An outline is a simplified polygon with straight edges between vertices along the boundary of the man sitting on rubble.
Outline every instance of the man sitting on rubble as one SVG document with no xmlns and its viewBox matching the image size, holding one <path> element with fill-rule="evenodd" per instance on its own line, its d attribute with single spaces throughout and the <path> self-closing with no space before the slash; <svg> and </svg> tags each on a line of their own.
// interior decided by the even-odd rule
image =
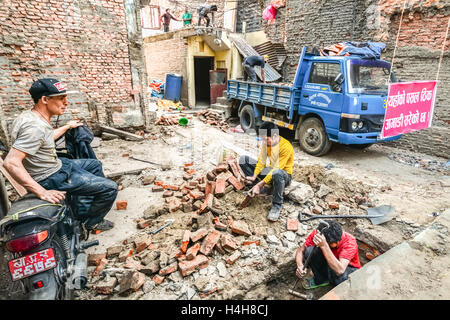
<svg viewBox="0 0 450 320">
<path fill-rule="evenodd" d="M 308 265 L 312 270 L 314 277 L 305 279 L 302 286 L 306 289 L 313 289 L 331 284 L 335 286 L 346 280 L 350 274 L 361 267 L 359 260 L 358 247 L 355 237 L 350 234 L 343 231 L 341 226 L 336 220 L 327 221 L 329 225 L 328 229 L 322 222 L 317 229 L 322 230 L 320 233 L 315 230 L 308 236 L 304 244 L 297 250 L 295 260 L 296 258 L 297 268 L 296 273 L 297 277 L 301 278 L 307 273 L 304 264 L 307 258 L 311 255 Z"/>
<path fill-rule="evenodd" d="M 64 114 L 68 105 L 66 89 L 62 83 L 55 79 L 48 78 L 35 81 L 29 90 L 35 104 L 32 109 L 22 112 L 13 123 L 11 132 L 12 146 L 4 162 L 4 166 L 15 180 L 41 199 L 56 204 L 65 198 L 65 193 L 81 198 L 85 197 L 85 201 L 76 201 L 78 215 L 83 217 L 83 226 L 86 230 L 98 230 L 103 231 L 113 228 L 113 223 L 104 218 L 111 208 L 117 196 L 118 188 L 116 183 L 104 177 L 100 161 L 93 159 L 69 159 L 64 157 L 58 158 L 55 147 L 55 140 L 62 136 L 66 131 L 84 125 L 77 121 L 70 121 L 65 125 L 56 129 L 52 127 L 50 120 L 53 116 Z M 86 206 L 88 196 L 90 205 Z"/>
<path fill-rule="evenodd" d="M 247 182 L 253 185 L 252 189 L 249 191 L 249 195 L 253 196 L 264 193 L 268 193 L 269 186 L 271 186 L 273 196 L 272 205 L 267 218 L 271 221 L 277 221 L 283 205 L 283 196 L 285 188 L 291 183 L 291 175 L 293 171 L 294 151 L 290 142 L 279 135 L 279 131 L 278 126 L 270 122 L 263 122 L 259 129 L 259 134 L 263 140 L 263 144 L 257 161 L 247 156 L 242 156 L 239 161 L 241 167 L 246 176 Z M 269 158 L 270 166 L 266 166 L 267 158 Z"/>
</svg>

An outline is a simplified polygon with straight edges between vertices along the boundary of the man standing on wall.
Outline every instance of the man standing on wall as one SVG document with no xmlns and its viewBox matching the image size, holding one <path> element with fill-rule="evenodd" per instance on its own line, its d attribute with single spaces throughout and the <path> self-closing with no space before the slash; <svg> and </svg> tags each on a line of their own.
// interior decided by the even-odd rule
<svg viewBox="0 0 450 320">
<path fill-rule="evenodd" d="M 164 32 L 169 32 L 169 28 L 170 22 L 172 19 L 176 21 L 181 21 L 176 18 L 170 13 L 170 9 L 167 8 L 165 12 L 161 17 L 161 21 L 163 24 Z"/>
<path fill-rule="evenodd" d="M 184 27 L 189 26 L 192 22 L 192 15 L 189 11 L 188 7 L 185 7 L 185 11 L 182 17 Z"/>
<path fill-rule="evenodd" d="M 266 83 L 265 78 L 265 73 L 264 69 L 265 65 L 269 61 L 269 57 L 268 55 L 262 56 L 252 55 L 254 56 L 248 56 L 248 57 L 244 59 L 243 64 L 242 64 L 245 72 L 244 73 L 244 81 L 247 81 L 250 76 L 250 80 L 254 82 L 258 82 L 258 79 L 256 73 L 254 69 L 255 66 L 260 66 L 261 68 L 261 75 L 263 83 Z"/>
<path fill-rule="evenodd" d="M 74 203 L 77 216 L 81 219 L 84 230 L 95 230 L 104 231 L 113 228 L 114 224 L 104 218 L 112 207 L 118 192 L 118 185 L 104 176 L 101 163 L 95 159 L 78 159 L 58 158 L 55 147 L 55 141 L 69 130 L 84 125 L 74 120 L 54 130 L 50 121 L 53 116 L 64 114 L 68 105 L 66 87 L 58 80 L 50 78 L 36 80 L 29 90 L 35 104 L 32 109 L 22 112 L 13 123 L 11 135 L 12 147 L 4 161 L 4 166 L 11 176 L 29 191 L 35 194 L 38 198 L 53 203 L 57 203 L 64 199 L 66 192 L 76 197 L 92 197 L 89 207 L 79 201 Z"/>
<path fill-rule="evenodd" d="M 211 13 L 212 17 L 212 25 L 214 26 L 215 23 L 214 18 L 214 12 L 218 11 L 217 10 L 217 6 L 215 5 L 208 5 L 206 0 L 204 4 L 199 6 L 197 9 L 199 15 L 198 22 L 198 26 L 202 25 L 201 24 L 201 20 L 204 19 L 207 21 L 206 27 L 209 27 L 210 23 L 210 19 L 208 16 L 209 13 Z"/>
</svg>

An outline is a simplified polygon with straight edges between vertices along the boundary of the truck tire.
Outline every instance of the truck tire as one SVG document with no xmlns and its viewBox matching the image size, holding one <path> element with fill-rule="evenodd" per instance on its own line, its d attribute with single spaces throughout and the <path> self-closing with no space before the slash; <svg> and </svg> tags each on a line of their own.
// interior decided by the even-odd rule
<svg viewBox="0 0 450 320">
<path fill-rule="evenodd" d="M 254 112 L 253 107 L 250 105 L 245 105 L 242 109 L 240 115 L 240 124 L 242 129 L 246 132 L 251 129 L 255 129 L 256 127 L 255 123 L 256 124 Z"/>
<path fill-rule="evenodd" d="M 321 156 L 326 154 L 330 149 L 333 143 L 329 140 L 328 135 L 323 124 L 319 119 L 313 117 L 305 120 L 301 125 L 299 133 L 299 142 L 301 147 L 303 151 L 311 155 L 316 156 Z"/>
</svg>

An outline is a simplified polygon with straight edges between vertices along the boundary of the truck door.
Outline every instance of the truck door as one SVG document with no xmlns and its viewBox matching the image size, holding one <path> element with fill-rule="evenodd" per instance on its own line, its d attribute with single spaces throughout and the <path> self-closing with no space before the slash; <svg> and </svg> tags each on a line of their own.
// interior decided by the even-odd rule
<svg viewBox="0 0 450 320">
<path fill-rule="evenodd" d="M 306 76 L 304 85 L 302 89 L 300 101 L 301 107 L 299 113 L 304 114 L 311 112 L 319 114 L 322 118 L 332 141 L 336 133 L 336 140 L 340 124 L 340 116 L 344 100 L 343 93 L 345 89 L 343 83 L 340 85 L 335 81 L 339 74 L 344 74 L 339 61 L 312 61 L 309 72 Z"/>
</svg>

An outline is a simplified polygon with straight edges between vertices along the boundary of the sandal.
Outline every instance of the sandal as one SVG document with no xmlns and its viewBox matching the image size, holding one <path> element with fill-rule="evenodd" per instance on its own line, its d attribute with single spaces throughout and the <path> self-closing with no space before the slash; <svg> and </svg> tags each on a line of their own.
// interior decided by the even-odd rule
<svg viewBox="0 0 450 320">
<path fill-rule="evenodd" d="M 271 208 L 267 217 L 268 220 L 274 222 L 276 222 L 278 220 L 282 207 L 279 205 L 272 205 L 272 208 Z"/>
<path fill-rule="evenodd" d="M 327 281 L 323 283 L 319 284 L 316 284 L 314 280 L 314 278 L 306 278 L 302 283 L 303 288 L 307 290 L 314 289 L 320 287 L 328 286 L 329 284 L 329 282 Z"/>
</svg>

